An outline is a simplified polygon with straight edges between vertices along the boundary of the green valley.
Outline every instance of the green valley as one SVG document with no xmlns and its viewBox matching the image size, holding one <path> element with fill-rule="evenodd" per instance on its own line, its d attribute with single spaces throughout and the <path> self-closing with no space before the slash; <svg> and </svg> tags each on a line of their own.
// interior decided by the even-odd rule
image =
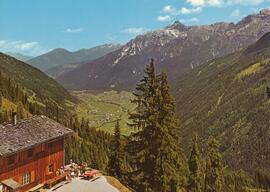
<svg viewBox="0 0 270 192">
<path fill-rule="evenodd" d="M 125 91 L 118 92 L 116 91 L 97 92 L 91 91 L 73 91 L 72 94 L 80 99 L 79 103 L 76 106 L 76 111 L 79 118 L 84 118 L 90 120 L 90 127 L 91 127 L 111 133 L 113 133 L 114 128 L 116 120 L 121 118 L 120 125 L 122 129 L 121 131 L 123 135 L 128 135 L 131 133 L 132 129 L 127 126 L 128 118 L 128 113 L 133 110 L 135 106 L 129 101 L 134 97 L 132 93 Z"/>
</svg>

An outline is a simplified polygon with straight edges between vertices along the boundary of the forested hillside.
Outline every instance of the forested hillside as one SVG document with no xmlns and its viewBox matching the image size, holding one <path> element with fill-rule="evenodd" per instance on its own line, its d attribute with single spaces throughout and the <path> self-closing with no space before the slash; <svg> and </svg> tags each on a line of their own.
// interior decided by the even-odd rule
<svg viewBox="0 0 270 192">
<path fill-rule="evenodd" d="M 32 57 L 27 55 L 25 55 L 18 53 L 6 52 L 4 53 L 15 58 L 18 60 L 25 62 L 26 61 L 32 59 Z"/>
<path fill-rule="evenodd" d="M 50 117 L 56 118 L 56 116 L 64 116 L 69 113 L 70 108 L 72 108 L 73 102 L 76 102 L 76 99 L 72 96 L 62 86 L 39 70 L 34 68 L 27 64 L 7 55 L 0 53 L 0 71 L 2 75 L 3 81 L 2 94 L 8 98 L 12 98 L 17 99 L 13 93 L 12 87 L 18 87 L 17 89 L 21 90 L 27 98 L 27 102 L 32 104 L 38 108 L 38 111 L 41 111 Z M 12 99 L 9 101 L 14 102 L 14 100 Z M 8 92 L 8 94 L 4 94 L 4 92 Z M 25 104 L 24 102 L 21 103 Z"/>
<path fill-rule="evenodd" d="M 218 59 L 213 60 L 195 69 L 180 79 L 174 89 L 177 100 L 177 109 L 184 142 L 188 143 L 194 132 L 198 133 L 203 142 L 209 135 L 213 135 L 221 141 L 222 150 L 227 164 L 232 168 L 237 169 L 241 168 L 252 173 L 257 169 L 261 168 L 270 171 L 270 132 L 269 128 L 270 120 L 270 101 L 266 93 L 266 88 L 269 84 L 270 60 L 270 33 L 266 33 L 258 42 L 246 49 Z"/>
<path fill-rule="evenodd" d="M 134 111 L 130 113 L 129 118 L 133 121 L 129 125 L 135 130 L 127 140 L 121 138 L 121 129 L 118 120 L 115 127 L 114 138 L 111 143 L 112 150 L 107 168 L 109 174 L 115 176 L 124 183 L 139 192 L 143 191 L 152 192 L 160 191 L 169 192 L 240 192 L 266 192 L 270 187 L 270 176 L 266 170 L 262 170 L 257 167 L 253 167 L 253 170 L 249 172 L 241 170 L 240 167 L 232 167 L 225 159 L 232 154 L 224 152 L 224 147 L 220 145 L 221 139 L 212 132 L 206 138 L 201 135 L 197 136 L 195 131 L 189 131 L 194 135 L 190 138 L 182 137 L 183 130 L 177 126 L 177 119 L 175 113 L 175 104 L 174 99 L 169 92 L 169 84 L 165 73 L 156 74 L 153 62 L 146 66 L 144 78 L 138 83 L 134 95 L 135 99 L 131 100 L 136 106 Z M 202 140 L 207 142 L 200 142 Z"/>
<path fill-rule="evenodd" d="M 83 119 L 78 119 L 77 115 L 74 112 L 74 104 L 78 100 L 72 96 L 60 85 L 52 79 L 47 76 L 39 70 L 34 68 L 29 65 L 24 63 L 4 54 L 0 53 L 0 123 L 7 123 L 12 121 L 13 113 L 17 113 L 18 119 L 25 118 L 35 115 L 45 115 L 58 121 L 74 130 L 74 136 L 67 141 L 66 149 L 67 153 L 66 158 L 67 162 L 71 159 L 78 163 L 86 162 L 89 165 L 94 168 L 105 170 L 107 164 L 110 151 L 110 134 L 100 131 L 96 131 L 94 127 L 89 127 L 89 120 Z"/>
</svg>

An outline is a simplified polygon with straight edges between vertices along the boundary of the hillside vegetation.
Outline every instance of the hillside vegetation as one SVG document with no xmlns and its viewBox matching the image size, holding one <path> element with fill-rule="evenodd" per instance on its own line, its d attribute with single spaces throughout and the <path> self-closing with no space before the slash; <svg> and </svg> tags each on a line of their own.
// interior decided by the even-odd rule
<svg viewBox="0 0 270 192">
<path fill-rule="evenodd" d="M 34 68 L 27 64 L 7 55 L 0 53 L 0 68 L 2 84 L 1 88 L 2 96 L 17 106 L 19 101 L 24 105 L 27 103 L 32 106 L 37 113 L 43 113 L 52 118 L 58 118 L 55 116 L 64 116 L 68 113 L 73 106 L 76 99 L 72 96 L 62 86 L 39 70 Z M 18 91 L 22 96 L 15 95 Z M 26 99 L 20 98 L 24 96 L 28 98 Z M 12 111 L 12 108 L 8 108 L 7 110 Z"/>
<path fill-rule="evenodd" d="M 66 91 L 63 87 L 40 71 L 28 65 L 9 56 L 0 53 L 0 123 L 7 122 L 11 122 L 13 113 L 16 112 L 18 119 L 26 118 L 35 115 L 45 115 L 53 119 L 74 130 L 74 135 L 66 140 L 66 164 L 71 159 L 78 163 L 86 162 L 91 167 L 96 169 L 105 170 L 110 152 L 110 143 L 111 135 L 107 133 L 89 127 L 89 121 L 86 119 L 79 120 L 73 110 L 77 100 Z"/>
<path fill-rule="evenodd" d="M 270 59 L 270 32 L 264 36 L 258 42 L 246 49 L 224 57 L 213 60 L 195 69 L 180 79 L 174 89 L 177 102 L 178 115 L 180 119 L 180 124 L 183 135 L 183 141 L 187 144 L 195 131 L 201 136 L 203 141 L 210 135 L 216 136 L 222 143 L 222 149 L 226 163 L 231 167 L 237 169 L 242 168 L 251 172 L 259 168 L 270 170 L 270 132 L 269 128 L 270 120 L 270 101 L 266 94 L 266 88 L 269 83 Z"/>
</svg>

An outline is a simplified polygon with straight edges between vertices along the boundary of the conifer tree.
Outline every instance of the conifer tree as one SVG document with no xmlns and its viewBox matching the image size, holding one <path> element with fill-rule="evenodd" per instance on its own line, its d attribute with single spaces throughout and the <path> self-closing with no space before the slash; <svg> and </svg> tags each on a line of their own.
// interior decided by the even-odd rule
<svg viewBox="0 0 270 192">
<path fill-rule="evenodd" d="M 266 92 L 268 97 L 270 97 L 270 88 L 268 87 L 267 86 Z"/>
<path fill-rule="evenodd" d="M 135 171 L 140 179 L 141 186 L 139 186 L 140 190 L 147 191 L 157 191 L 164 192 L 168 191 L 172 192 L 176 190 L 180 180 L 182 180 L 180 175 L 182 164 L 181 160 L 183 157 L 179 148 L 179 140 L 176 128 L 175 106 L 174 101 L 169 92 L 169 86 L 165 73 L 158 75 L 155 74 L 155 70 L 153 60 L 151 60 L 150 64 L 146 66 L 145 72 L 145 76 L 136 87 L 135 99 L 133 101 L 137 106 L 137 107 L 134 113 L 130 114 L 130 118 L 134 123 L 130 125 L 135 128 L 136 132 L 132 134 L 129 144 L 133 156 L 136 154 L 134 163 L 136 164 Z"/>
<path fill-rule="evenodd" d="M 24 115 L 23 110 L 24 110 L 23 105 L 20 101 L 17 106 L 17 110 L 16 110 L 18 118 L 19 119 L 20 119 L 24 118 L 23 113 Z"/>
<path fill-rule="evenodd" d="M 213 137 L 211 136 L 208 140 L 208 144 L 206 162 L 206 167 L 205 186 L 205 192 L 221 192 L 223 183 L 222 171 L 223 167 L 222 162 L 222 155 L 219 150 L 220 145 L 218 141 Z"/>
<path fill-rule="evenodd" d="M 161 73 L 161 74 L 157 76 L 158 80 L 158 87 L 156 109 L 158 114 L 157 121 L 157 125 L 155 140 L 156 138 L 155 147 L 159 150 L 155 156 L 155 163 L 156 163 L 154 179 L 155 179 L 155 183 L 152 185 L 156 186 L 155 191 L 169 191 L 171 192 L 176 191 L 178 185 L 183 184 L 183 180 L 184 174 L 178 174 L 185 172 L 184 165 L 184 156 L 181 151 L 179 147 L 179 134 L 177 130 L 177 122 L 175 112 L 175 102 L 169 91 L 169 84 L 165 73 Z"/>
<path fill-rule="evenodd" d="M 107 170 L 109 175 L 117 177 L 119 180 L 120 178 L 121 180 L 123 171 L 122 170 L 122 166 L 124 158 L 123 153 L 123 149 L 121 141 L 121 134 L 120 129 L 119 120 L 117 120 L 115 126 L 114 134 L 114 138 L 112 142 L 112 152 L 110 156 L 108 165 Z"/>
<path fill-rule="evenodd" d="M 0 91 L 0 110 L 2 107 L 2 99 L 3 101 L 2 93 Z"/>
<path fill-rule="evenodd" d="M 198 147 L 197 140 L 197 136 L 195 136 L 193 140 L 193 145 L 189 159 L 188 163 L 189 169 L 190 174 L 189 172 L 188 184 L 188 188 L 187 188 L 189 192 L 202 192 L 203 182 L 203 176 L 201 166 L 201 156 Z"/>
<path fill-rule="evenodd" d="M 156 122 L 154 116 L 154 111 L 153 107 L 155 103 L 154 98 L 156 94 L 157 86 L 155 70 L 153 60 L 151 60 L 150 64 L 146 66 L 145 71 L 145 75 L 143 79 L 137 84 L 136 91 L 134 94 L 135 98 L 132 102 L 136 104 L 136 108 L 134 112 L 130 114 L 129 119 L 133 121 L 130 125 L 136 130 L 131 134 L 130 141 L 128 145 L 129 152 L 134 156 L 132 164 L 136 166 L 134 166 L 137 181 L 140 180 L 137 187 L 140 190 L 149 191 L 149 182 L 153 174 L 154 166 L 154 158 L 151 154 L 151 141 L 153 141 L 152 134 Z"/>
</svg>

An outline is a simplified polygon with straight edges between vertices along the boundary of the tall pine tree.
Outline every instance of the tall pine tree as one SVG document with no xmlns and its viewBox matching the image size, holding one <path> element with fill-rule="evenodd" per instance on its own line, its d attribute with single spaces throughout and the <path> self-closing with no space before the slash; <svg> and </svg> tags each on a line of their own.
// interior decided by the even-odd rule
<svg viewBox="0 0 270 192">
<path fill-rule="evenodd" d="M 132 102 L 136 104 L 136 108 L 134 112 L 130 114 L 129 119 L 133 122 L 130 124 L 134 129 L 136 131 L 131 134 L 130 141 L 128 147 L 130 154 L 134 156 L 133 160 L 132 165 L 134 165 L 134 174 L 138 183 L 137 188 L 138 191 L 150 191 L 150 180 L 153 174 L 154 166 L 154 158 L 151 152 L 153 137 L 153 130 L 155 126 L 154 107 L 155 101 L 154 101 L 156 93 L 157 87 L 157 82 L 153 60 L 152 60 L 150 64 L 146 66 L 145 71 L 145 75 L 143 79 L 137 84 L 136 91 L 134 94 L 135 98 Z"/>
<path fill-rule="evenodd" d="M 117 177 L 119 179 L 123 178 L 123 172 L 122 167 L 124 159 L 123 149 L 121 141 L 121 135 L 119 121 L 118 119 L 116 122 L 114 133 L 114 138 L 112 142 L 112 152 L 110 156 L 108 165 L 107 170 L 109 175 Z"/>
<path fill-rule="evenodd" d="M 175 102 L 169 91 L 169 85 L 166 73 L 162 73 L 157 76 L 158 82 L 157 102 L 156 104 L 158 116 L 157 121 L 156 137 L 156 146 L 155 146 L 158 150 L 155 160 L 156 165 L 155 170 L 155 181 L 154 186 L 156 186 L 155 191 L 169 191 L 171 192 L 176 191 L 179 185 L 183 185 L 184 179 L 184 174 L 179 174 L 186 172 L 184 164 L 185 164 L 185 160 L 184 156 L 179 147 L 179 135 L 177 126 L 177 122 L 175 112 Z"/>
<path fill-rule="evenodd" d="M 222 172 L 223 168 L 222 159 L 222 155 L 219 150 L 220 145 L 218 141 L 213 137 L 211 135 L 208 140 L 208 144 L 206 162 L 206 167 L 205 186 L 205 192 L 221 192 L 223 183 L 223 179 Z"/>
<path fill-rule="evenodd" d="M 169 92 L 169 86 L 165 72 L 159 75 L 155 74 L 154 62 L 151 60 L 150 64 L 146 66 L 145 72 L 145 76 L 136 87 L 135 99 L 132 102 L 138 105 L 134 113 L 130 114 L 130 118 L 134 124 L 130 125 L 135 128 L 136 132 L 132 134 L 130 143 L 132 154 L 135 155 L 136 172 L 140 180 L 141 187 L 137 190 L 148 191 L 172 192 L 176 191 L 180 181 L 183 181 L 180 173 L 182 172 L 183 156 L 179 148 L 179 140 L 176 126 L 175 107 L 174 100 Z"/>
<path fill-rule="evenodd" d="M 198 147 L 197 140 L 197 136 L 195 136 L 193 140 L 193 145 L 189 159 L 188 165 L 189 167 L 189 172 L 190 172 L 188 180 L 188 188 L 187 188 L 189 192 L 202 192 L 203 182 L 203 177 L 201 165 L 201 156 Z"/>
</svg>

